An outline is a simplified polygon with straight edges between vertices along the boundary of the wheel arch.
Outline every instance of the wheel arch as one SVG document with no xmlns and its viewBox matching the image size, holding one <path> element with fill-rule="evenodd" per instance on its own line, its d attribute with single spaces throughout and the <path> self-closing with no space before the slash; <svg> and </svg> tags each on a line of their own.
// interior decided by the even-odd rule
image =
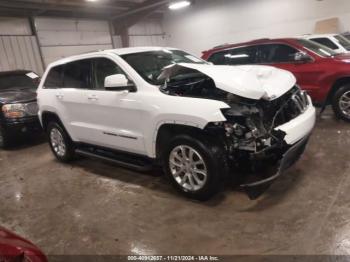
<svg viewBox="0 0 350 262">
<path fill-rule="evenodd" d="M 207 141 L 212 140 L 206 128 L 206 127 L 202 129 L 201 127 L 186 124 L 174 123 L 164 123 L 159 126 L 155 135 L 154 144 L 154 148 L 153 148 L 156 159 L 161 159 L 163 151 L 168 142 L 175 136 L 181 134 L 192 136 L 199 138 L 205 138 Z"/>
<path fill-rule="evenodd" d="M 61 121 L 59 116 L 55 113 L 50 111 L 43 111 L 41 115 L 42 122 L 42 126 L 45 132 L 47 129 L 48 125 L 50 121 L 56 121 L 62 125 L 64 128 L 62 121 Z"/>
<path fill-rule="evenodd" d="M 345 76 L 338 79 L 335 82 L 332 86 L 327 96 L 327 98 L 325 102 L 325 105 L 327 105 L 331 104 L 333 97 L 337 90 L 341 87 L 347 84 L 350 84 L 350 74 L 349 76 Z"/>
</svg>

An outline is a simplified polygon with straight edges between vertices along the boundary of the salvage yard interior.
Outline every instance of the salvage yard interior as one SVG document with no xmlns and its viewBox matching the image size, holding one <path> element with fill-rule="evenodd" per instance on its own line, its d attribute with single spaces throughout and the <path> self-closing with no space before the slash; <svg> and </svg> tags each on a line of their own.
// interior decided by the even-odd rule
<svg viewBox="0 0 350 262">
<path fill-rule="evenodd" d="M 162 255 L 162 261 L 204 261 L 206 255 L 217 257 L 218 261 L 242 260 L 235 255 L 253 255 L 248 261 L 277 259 L 276 255 L 285 255 L 284 259 L 307 259 L 307 255 L 322 255 L 317 261 L 333 256 L 350 254 L 349 216 L 350 156 L 350 2 L 345 0 L 212 0 L 0 0 L 0 261 L 100 261 L 105 254 L 104 261 L 148 261 L 155 257 L 136 257 Z"/>
<path fill-rule="evenodd" d="M 181 198 L 165 180 L 161 173 L 153 172 L 142 174 L 124 169 L 101 162 L 82 159 L 68 165 L 63 165 L 54 160 L 46 144 L 25 144 L 0 153 L 1 162 L 1 224 L 28 238 L 42 248 L 46 254 L 57 255 L 102 255 L 130 254 L 150 255 L 154 254 L 239 255 L 342 254 L 346 256 L 349 252 L 348 235 L 349 229 L 348 218 L 349 214 L 348 199 L 350 165 L 348 161 L 350 143 L 349 138 L 350 132 L 347 124 L 335 121 L 331 112 L 326 112 L 317 125 L 307 150 L 300 162 L 275 184 L 260 199 L 252 201 L 242 192 L 227 184 L 226 189 L 210 201 L 202 203 Z"/>
</svg>

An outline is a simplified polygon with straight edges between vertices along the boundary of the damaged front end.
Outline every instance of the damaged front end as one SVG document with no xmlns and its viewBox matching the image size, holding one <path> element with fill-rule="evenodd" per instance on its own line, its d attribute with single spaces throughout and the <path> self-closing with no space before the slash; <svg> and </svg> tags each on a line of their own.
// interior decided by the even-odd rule
<svg viewBox="0 0 350 262">
<path fill-rule="evenodd" d="M 308 136 L 303 137 L 300 141 L 292 144 L 288 144 L 285 138 L 287 134 L 278 128 L 298 117 L 306 111 L 310 104 L 310 100 L 305 92 L 300 90 L 298 86 L 291 86 L 288 91 L 278 97 L 273 97 L 263 96 L 259 99 L 248 98 L 240 96 L 219 88 L 213 78 L 195 70 L 189 71 L 183 68 L 177 68 L 177 73 L 168 78 L 164 85 L 159 89 L 163 92 L 169 95 L 209 99 L 224 101 L 230 108 L 221 110 L 227 121 L 223 122 L 209 123 L 205 129 L 209 134 L 219 139 L 226 149 L 228 162 L 231 168 L 237 170 L 241 171 L 246 174 L 240 184 L 252 200 L 259 197 L 271 184 L 276 178 L 280 176 L 283 172 L 297 161 L 303 152 L 307 143 Z M 271 175 L 265 175 L 271 167 L 276 167 L 275 172 Z M 186 70 L 186 75 L 184 78 L 180 70 Z"/>
<path fill-rule="evenodd" d="M 299 141 L 293 145 L 287 144 L 285 140 L 286 133 L 278 129 L 278 127 L 293 120 L 304 112 L 310 104 L 307 95 L 295 85 L 292 89 L 282 96 L 272 101 L 268 101 L 263 99 L 257 101 L 246 99 L 236 98 L 227 102 L 231 108 L 222 110 L 228 122 L 220 123 L 215 123 L 208 129 L 221 127 L 224 131 L 229 161 L 231 163 L 236 163 L 234 167 L 249 174 L 249 172 L 255 175 L 246 175 L 241 183 L 241 186 L 252 200 L 261 195 L 271 184 L 275 179 L 296 162 L 304 151 L 308 140 L 308 136 Z"/>
</svg>

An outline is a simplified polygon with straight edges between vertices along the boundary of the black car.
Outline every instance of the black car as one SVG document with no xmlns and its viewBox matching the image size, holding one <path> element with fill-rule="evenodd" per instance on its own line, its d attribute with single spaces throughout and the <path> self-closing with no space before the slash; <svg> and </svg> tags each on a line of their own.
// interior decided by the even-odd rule
<svg viewBox="0 0 350 262">
<path fill-rule="evenodd" d="M 36 90 L 38 86 L 40 78 L 36 73 L 29 71 L 22 70 L 20 71 L 16 71 L 0 72 L 0 148 L 6 148 L 14 139 L 20 135 L 35 132 L 40 132 L 41 128 L 38 118 L 38 108 L 36 94 Z"/>
</svg>

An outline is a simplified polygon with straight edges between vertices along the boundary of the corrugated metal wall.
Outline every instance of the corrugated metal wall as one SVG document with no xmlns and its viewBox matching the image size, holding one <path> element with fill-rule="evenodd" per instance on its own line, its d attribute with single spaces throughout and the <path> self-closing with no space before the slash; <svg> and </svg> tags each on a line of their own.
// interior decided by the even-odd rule
<svg viewBox="0 0 350 262">
<path fill-rule="evenodd" d="M 43 68 L 40 56 L 39 49 L 35 36 L 0 36 L 0 71 L 5 71 L 21 69 L 25 69 L 34 71 L 41 75 L 43 72 Z"/>
<path fill-rule="evenodd" d="M 32 34 L 29 23 L 28 19 L 24 18 L 19 18 L 5 17 L 0 19 L 0 71 L 5 71 L 21 69 L 25 69 L 34 71 L 39 74 L 43 74 L 43 68 L 40 56 L 39 48 L 36 39 Z"/>
<path fill-rule="evenodd" d="M 144 21 L 141 23 L 136 24 L 130 28 L 129 27 L 130 46 L 134 47 L 137 46 L 165 46 L 166 44 L 165 34 L 161 24 L 157 21 L 151 20 L 147 20 L 149 21 Z"/>
<path fill-rule="evenodd" d="M 23 69 L 32 70 L 42 75 L 44 68 L 50 63 L 58 59 L 73 55 L 99 50 L 122 47 L 120 36 L 115 36 L 111 37 L 109 25 L 107 21 L 95 20 L 55 18 L 41 17 L 35 19 L 39 42 L 38 44 L 36 37 L 32 35 L 29 20 L 25 18 L 0 18 L 0 71 Z M 166 41 L 162 26 L 158 21 L 149 20 L 137 24 L 129 29 L 130 42 L 130 46 L 164 46 Z M 45 65 L 44 66 L 40 54 L 40 48 L 42 54 Z"/>
<path fill-rule="evenodd" d="M 37 18 L 35 21 L 39 39 L 39 41 L 46 65 L 58 59 L 73 55 L 99 50 L 107 49 L 111 49 L 113 46 L 108 22 L 95 20 L 48 18 Z"/>
</svg>

